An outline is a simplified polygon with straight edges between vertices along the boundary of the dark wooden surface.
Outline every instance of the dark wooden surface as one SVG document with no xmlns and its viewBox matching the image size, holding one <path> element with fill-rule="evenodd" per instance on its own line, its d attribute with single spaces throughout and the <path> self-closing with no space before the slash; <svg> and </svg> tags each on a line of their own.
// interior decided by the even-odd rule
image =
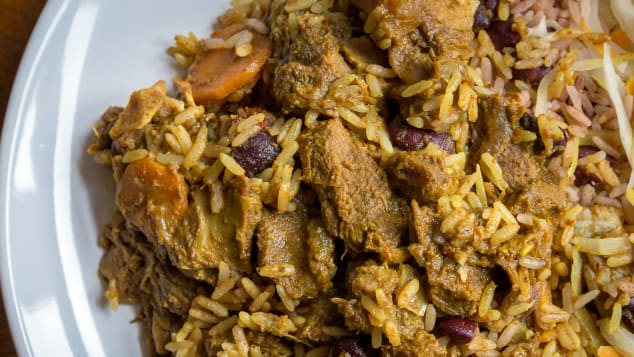
<svg viewBox="0 0 634 357">
<path fill-rule="evenodd" d="M 15 75 L 24 50 L 34 25 L 46 1 L 44 0 L 0 0 L 0 121 L 4 120 L 7 103 Z M 15 348 L 12 341 L 3 303 L 0 300 L 0 357 L 16 356 Z"/>
</svg>

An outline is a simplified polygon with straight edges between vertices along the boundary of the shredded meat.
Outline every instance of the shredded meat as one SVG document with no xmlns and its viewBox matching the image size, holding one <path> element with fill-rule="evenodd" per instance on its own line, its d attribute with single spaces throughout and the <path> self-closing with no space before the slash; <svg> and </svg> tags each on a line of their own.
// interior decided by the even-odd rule
<svg viewBox="0 0 634 357">
<path fill-rule="evenodd" d="M 165 264 L 156 256 L 152 246 L 141 233 L 126 226 L 121 216 L 117 216 L 102 232 L 99 239 L 100 244 L 106 251 L 100 262 L 99 269 L 99 275 L 109 284 L 113 280 L 117 298 L 120 303 L 141 303 L 144 308 L 139 317 L 152 340 L 150 344 L 158 354 L 168 353 L 164 347 L 171 337 L 171 333 L 175 333 L 183 322 L 182 316 L 186 316 L 192 301 L 201 285 L 199 282 L 183 276 L 178 270 L 169 265 Z"/>
</svg>

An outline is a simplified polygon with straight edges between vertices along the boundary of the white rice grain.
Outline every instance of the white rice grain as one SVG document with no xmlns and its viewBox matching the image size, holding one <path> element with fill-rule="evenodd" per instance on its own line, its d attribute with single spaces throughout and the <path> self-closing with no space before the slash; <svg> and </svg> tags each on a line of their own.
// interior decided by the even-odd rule
<svg viewBox="0 0 634 357">
<path fill-rule="evenodd" d="M 396 74 L 392 69 L 384 67 L 380 65 L 376 64 L 369 64 L 369 65 L 365 67 L 365 71 L 369 73 L 378 77 L 385 78 L 395 78 Z"/>
</svg>

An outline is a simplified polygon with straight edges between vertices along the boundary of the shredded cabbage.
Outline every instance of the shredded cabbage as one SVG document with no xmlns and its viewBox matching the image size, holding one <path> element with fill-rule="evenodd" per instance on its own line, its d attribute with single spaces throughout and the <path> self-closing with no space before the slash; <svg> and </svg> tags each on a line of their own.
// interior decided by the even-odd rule
<svg viewBox="0 0 634 357">
<path fill-rule="evenodd" d="M 618 351 L 625 356 L 630 357 L 634 356 L 634 339 L 634 335 L 628 331 L 622 326 L 619 326 L 616 331 L 612 332 L 609 331 L 609 319 L 603 319 L 599 321 L 599 325 L 602 336 Z"/>
<path fill-rule="evenodd" d="M 603 64 L 602 58 L 588 58 L 586 59 L 578 60 L 573 64 L 572 69 L 575 71 L 589 71 L 601 68 Z M 613 57 L 612 60 L 614 64 L 619 64 L 625 62 L 634 60 L 634 52 L 628 52 L 626 53 L 620 54 Z"/>
<path fill-rule="evenodd" d="M 633 168 L 628 185 L 631 189 L 634 185 L 634 162 L 632 130 L 629 118 L 627 116 L 623 102 L 622 97 L 625 93 L 624 85 L 622 81 L 618 76 L 611 58 L 611 50 L 609 45 L 605 42 L 603 49 L 603 60 L 604 64 L 603 69 L 606 88 L 615 110 L 619 127 L 619 135 L 626 155 L 631 167 Z M 629 202 L 633 204 L 634 202 Z"/>
<path fill-rule="evenodd" d="M 545 75 L 540 82 L 536 94 L 535 107 L 534 111 L 534 115 L 537 116 L 547 113 L 548 99 L 548 88 L 554 80 L 555 76 L 555 71 L 551 71 Z"/>
<path fill-rule="evenodd" d="M 625 34 L 629 38 L 630 42 L 634 42 L 634 3 L 630 0 L 611 0 L 610 5 L 611 9 L 610 14 L 613 20 L 605 20 L 611 22 L 614 26 L 618 25 Z M 620 73 L 628 77 L 634 76 L 634 66 L 628 63 L 621 63 L 616 66 Z M 632 50 L 632 45 L 622 44 L 625 45 L 624 50 Z M 619 63 L 615 55 L 614 62 L 615 64 Z M 617 46 L 617 51 L 621 48 Z"/>
<path fill-rule="evenodd" d="M 604 33 L 603 29 L 601 25 L 601 21 L 599 17 L 599 4 L 600 0 L 590 0 L 590 4 L 589 13 L 585 16 L 587 16 L 587 24 L 591 30 L 595 33 Z M 630 1 L 626 0 L 624 1 Z"/>
<path fill-rule="evenodd" d="M 634 40 L 634 5 L 631 0 L 611 0 L 610 4 L 612 8 L 612 12 L 614 16 L 619 24 L 620 28 L 626 33 L 630 40 Z"/>
<path fill-rule="evenodd" d="M 528 36 L 545 37 L 548 33 L 547 25 L 546 20 L 546 16 L 542 17 L 539 23 L 533 27 L 529 27 L 528 30 Z"/>
</svg>

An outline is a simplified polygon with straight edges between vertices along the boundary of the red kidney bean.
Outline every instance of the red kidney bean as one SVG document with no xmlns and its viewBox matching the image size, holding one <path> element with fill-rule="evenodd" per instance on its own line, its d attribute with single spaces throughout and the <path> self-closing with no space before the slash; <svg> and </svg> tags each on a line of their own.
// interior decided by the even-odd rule
<svg viewBox="0 0 634 357">
<path fill-rule="evenodd" d="M 488 16 L 487 15 L 487 10 L 484 4 L 481 2 L 479 6 L 477 7 L 475 12 L 474 15 L 473 27 L 473 31 L 477 33 L 479 30 L 488 28 L 490 24 L 490 20 Z"/>
<path fill-rule="evenodd" d="M 519 122 L 520 126 L 524 129 L 528 131 L 530 131 L 539 135 L 539 129 L 537 117 L 529 113 L 524 113 L 520 119 Z"/>
<path fill-rule="evenodd" d="M 622 310 L 622 321 L 627 328 L 632 332 L 634 332 L 634 299 L 633 297 L 630 301 L 629 305 L 623 307 Z"/>
<path fill-rule="evenodd" d="M 432 130 L 415 128 L 409 125 L 404 123 L 400 119 L 395 119 L 390 122 L 388 126 L 389 133 L 392 140 L 396 146 L 402 149 L 410 151 L 422 149 L 431 142 L 433 142 L 446 152 L 451 153 L 455 153 L 455 143 L 449 134 L 436 132 Z"/>
<path fill-rule="evenodd" d="M 479 30 L 488 28 L 490 26 L 491 20 L 488 16 L 490 12 L 495 20 L 496 16 L 496 12 L 498 1 L 496 0 L 481 0 L 475 12 L 474 16 L 473 31 L 477 33 Z"/>
<path fill-rule="evenodd" d="M 477 323 L 473 320 L 465 318 L 451 317 L 446 318 L 441 318 L 437 321 L 436 328 L 448 336 L 454 341 L 460 343 L 468 343 L 474 338 L 478 327 Z"/>
<path fill-rule="evenodd" d="M 575 185 L 579 187 L 588 184 L 595 186 L 602 180 L 595 175 L 589 173 L 582 167 L 577 167 L 574 174 L 575 176 Z M 582 158 L 595 153 L 599 151 L 599 149 L 593 146 L 584 145 L 579 147 L 579 152 L 578 157 Z M 610 155 L 606 155 L 606 160 L 612 165 L 616 164 L 616 159 Z"/>
<path fill-rule="evenodd" d="M 579 147 L 578 157 L 581 158 L 588 156 L 595 153 L 599 151 L 597 147 L 584 145 Z"/>
<path fill-rule="evenodd" d="M 595 153 L 599 151 L 599 149 L 593 146 L 585 145 L 579 147 L 579 155 L 578 153 L 579 158 L 582 158 Z M 613 157 L 609 155 L 606 155 L 606 160 L 612 165 L 616 164 L 617 160 Z"/>
<path fill-rule="evenodd" d="M 529 113 L 524 113 L 519 121 L 520 126 L 524 129 L 532 132 L 536 134 L 537 138 L 534 143 L 533 150 L 537 153 L 542 152 L 545 148 L 539 130 L 538 122 L 537 118 L 533 115 Z M 552 155 L 550 156 L 562 154 L 567 143 L 568 135 L 566 131 L 562 131 L 564 138 L 560 140 L 553 142 L 554 149 Z"/>
<path fill-rule="evenodd" d="M 576 186 L 579 187 L 589 184 L 592 186 L 596 186 L 597 183 L 600 182 L 600 179 L 594 175 L 590 174 L 585 170 L 581 168 L 576 168 L 574 175 L 575 179 L 574 181 Z"/>
<path fill-rule="evenodd" d="M 512 31 L 513 19 L 509 19 L 506 21 L 502 21 L 498 20 L 491 23 L 489 27 L 487 28 L 487 32 L 497 50 L 500 51 L 505 47 L 513 47 L 520 41 L 521 37 L 518 33 Z"/>
<path fill-rule="evenodd" d="M 273 138 L 266 131 L 262 131 L 252 137 L 243 144 L 232 151 L 232 157 L 245 169 L 247 177 L 252 177 L 271 165 L 274 161 L 279 153 L 279 147 Z"/>
<path fill-rule="evenodd" d="M 496 11 L 497 9 L 498 4 L 498 0 L 481 0 L 481 4 L 484 3 L 484 6 L 489 10 Z"/>
<path fill-rule="evenodd" d="M 540 82 L 547 73 L 551 71 L 551 67 L 541 66 L 536 68 L 524 69 L 512 69 L 513 78 L 522 80 L 530 85 L 534 88 L 538 87 Z"/>
<path fill-rule="evenodd" d="M 344 337 L 337 340 L 332 344 L 331 349 L 331 356 L 338 357 L 346 353 L 351 357 L 366 357 L 367 353 L 361 345 L 360 340 L 350 337 Z"/>
</svg>

